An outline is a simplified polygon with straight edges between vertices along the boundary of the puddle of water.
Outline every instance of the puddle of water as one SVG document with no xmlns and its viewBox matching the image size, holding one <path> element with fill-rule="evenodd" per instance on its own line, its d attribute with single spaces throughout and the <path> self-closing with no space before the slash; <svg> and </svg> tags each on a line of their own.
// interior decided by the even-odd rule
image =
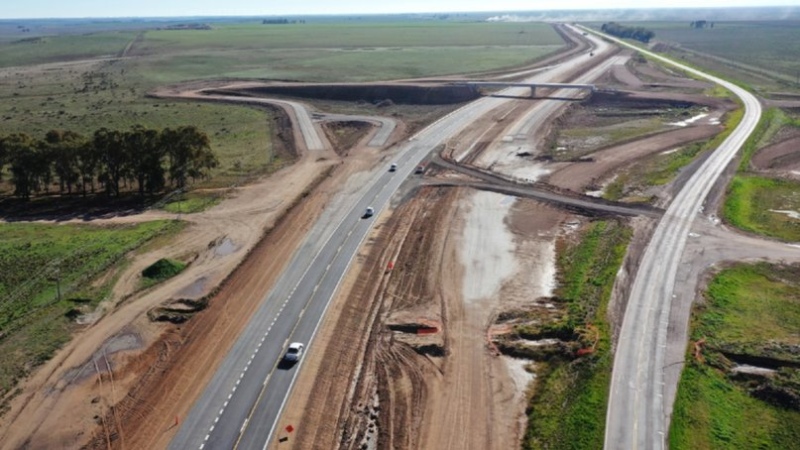
<svg viewBox="0 0 800 450">
<path fill-rule="evenodd" d="M 796 220 L 800 220 L 800 212 L 791 210 L 768 210 L 771 212 L 782 214 L 784 214 L 791 218 Z"/>
<path fill-rule="evenodd" d="M 777 371 L 773 369 L 766 368 L 755 366 L 743 364 L 744 365 L 737 365 L 730 370 L 735 373 L 744 373 L 760 375 L 770 375 L 776 373 Z"/>
<path fill-rule="evenodd" d="M 606 189 L 611 184 L 617 179 L 617 175 L 615 175 L 609 179 L 601 185 L 599 190 L 589 191 L 585 191 L 585 195 L 594 197 L 599 198 L 603 197 Z"/>
<path fill-rule="evenodd" d="M 222 240 L 222 242 L 215 247 L 215 255 L 220 257 L 229 255 L 235 252 L 239 248 L 235 244 L 230 238 L 227 237 Z"/>
<path fill-rule="evenodd" d="M 506 364 L 510 376 L 516 386 L 518 391 L 524 392 L 527 387 L 535 378 L 535 374 L 528 371 L 526 368 L 532 361 L 522 359 L 518 359 L 504 356 L 502 359 Z"/>
<path fill-rule="evenodd" d="M 669 123 L 668 125 L 681 127 L 685 127 L 699 120 L 708 116 L 708 114 L 707 113 L 703 113 L 683 121 L 673 123 Z"/>
<path fill-rule="evenodd" d="M 469 195 L 464 201 L 471 206 L 462 235 L 463 243 L 459 256 L 465 271 L 463 279 L 463 293 L 465 302 L 471 303 L 494 296 L 498 292 L 504 280 L 513 274 L 516 268 L 516 261 L 514 255 L 514 237 L 507 228 L 505 221 L 513 202 L 505 202 L 507 196 L 485 191 L 478 191 Z"/>
</svg>

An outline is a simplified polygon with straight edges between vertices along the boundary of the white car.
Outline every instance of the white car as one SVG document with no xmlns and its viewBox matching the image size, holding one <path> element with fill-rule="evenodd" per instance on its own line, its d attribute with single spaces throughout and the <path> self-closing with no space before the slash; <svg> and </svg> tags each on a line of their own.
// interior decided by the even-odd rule
<svg viewBox="0 0 800 450">
<path fill-rule="evenodd" d="M 370 206 L 366 208 L 364 215 L 365 218 L 370 217 L 374 215 L 374 208 Z"/>
<path fill-rule="evenodd" d="M 297 342 L 295 342 L 290 344 L 284 356 L 284 361 L 292 363 L 298 362 L 301 358 L 303 354 L 304 348 L 304 344 Z"/>
<path fill-rule="evenodd" d="M 393 163 L 390 165 L 389 172 L 395 172 L 397 169 L 398 165 L 395 163 Z"/>
</svg>

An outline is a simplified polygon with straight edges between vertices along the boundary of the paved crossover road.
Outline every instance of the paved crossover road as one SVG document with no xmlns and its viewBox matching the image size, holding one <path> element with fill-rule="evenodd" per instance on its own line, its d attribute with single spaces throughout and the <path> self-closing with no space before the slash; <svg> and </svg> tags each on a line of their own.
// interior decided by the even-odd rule
<svg viewBox="0 0 800 450">
<path fill-rule="evenodd" d="M 294 256 L 273 289 L 268 294 L 186 418 L 169 447 L 175 449 L 227 449 L 232 448 L 261 449 L 267 446 L 302 362 L 291 368 L 278 368 L 278 361 L 287 343 L 296 341 L 308 343 L 307 352 L 314 352 L 313 337 L 324 313 L 354 255 L 370 229 L 372 220 L 360 217 L 367 206 L 373 206 L 377 216 L 404 180 L 433 149 L 466 128 L 471 123 L 510 99 L 490 97 L 475 101 L 446 116 L 417 134 L 397 150 L 395 162 L 400 165 L 396 172 L 380 171 L 364 182 L 343 206 L 328 208 Z M 549 76 L 555 76 L 574 69 L 579 64 L 587 62 L 585 54 L 575 59 L 554 67 Z M 525 88 L 513 88 L 504 92 L 509 95 L 524 95 Z M 607 45 L 595 39 L 598 48 L 605 49 Z M 543 76 L 536 76 L 531 81 L 543 81 Z M 235 96 L 231 101 L 243 101 Z"/>
<path fill-rule="evenodd" d="M 693 220 L 701 211 L 702 205 L 715 182 L 757 125 L 761 114 L 760 104 L 752 94 L 731 83 L 669 60 L 653 53 L 639 50 L 647 55 L 719 84 L 730 90 L 744 102 L 745 113 L 741 123 L 693 175 L 675 198 L 658 225 L 649 244 L 646 248 L 633 283 L 616 349 L 607 416 L 605 448 L 609 450 L 644 449 L 658 449 L 666 447 L 669 418 L 665 412 L 663 395 L 666 340 L 670 307 L 672 300 L 677 269 Z M 622 45 L 626 43 L 611 38 Z"/>
</svg>

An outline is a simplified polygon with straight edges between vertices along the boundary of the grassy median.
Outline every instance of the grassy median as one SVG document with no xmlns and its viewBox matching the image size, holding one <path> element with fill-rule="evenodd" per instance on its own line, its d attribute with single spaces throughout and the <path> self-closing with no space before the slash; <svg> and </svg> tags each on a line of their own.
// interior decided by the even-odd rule
<svg viewBox="0 0 800 450">
<path fill-rule="evenodd" d="M 564 244 L 558 257 L 559 287 L 556 294 L 559 300 L 566 303 L 568 313 L 559 326 L 568 328 L 577 337 L 582 347 L 576 359 L 554 358 L 537 363 L 537 378 L 528 410 L 529 423 L 524 445 L 525 449 L 575 449 L 602 448 L 603 443 L 607 402 L 613 359 L 610 349 L 610 339 L 607 309 L 616 275 L 622 263 L 631 235 L 630 228 L 616 221 L 600 221 L 590 224 L 578 240 Z"/>
</svg>

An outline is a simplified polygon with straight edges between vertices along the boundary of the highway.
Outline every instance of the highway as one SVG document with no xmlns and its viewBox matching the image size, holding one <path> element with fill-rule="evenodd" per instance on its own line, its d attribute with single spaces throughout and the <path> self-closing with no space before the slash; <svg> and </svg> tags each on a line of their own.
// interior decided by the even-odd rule
<svg viewBox="0 0 800 450">
<path fill-rule="evenodd" d="M 421 161 L 434 149 L 495 108 L 511 100 L 507 98 L 487 97 L 468 104 L 442 118 L 398 147 L 394 161 L 400 166 L 396 172 L 381 168 L 338 205 L 327 208 L 250 321 L 183 422 L 170 445 L 171 449 L 264 449 L 274 437 L 274 427 L 279 418 L 303 361 L 289 369 L 278 367 L 279 360 L 288 343 L 296 341 L 307 343 L 307 354 L 315 351 L 313 338 L 328 306 L 358 249 L 370 230 L 374 219 L 361 217 L 367 206 L 374 206 L 376 217 L 384 209 L 395 192 Z M 530 81 L 545 81 L 561 75 L 586 62 L 587 55 L 580 55 L 572 60 L 554 67 L 550 72 L 533 77 Z M 503 92 L 507 96 L 525 95 L 526 88 L 512 88 Z M 601 50 L 596 52 L 595 58 L 611 47 L 592 37 Z M 242 102 L 242 98 L 233 96 L 232 101 Z"/>
<path fill-rule="evenodd" d="M 646 51 L 636 48 L 640 52 L 692 74 L 705 78 L 730 90 L 743 101 L 745 112 L 740 124 L 691 177 L 676 196 L 659 223 L 651 240 L 645 250 L 631 289 L 615 354 L 606 425 L 605 448 L 609 450 L 650 449 L 666 448 L 670 417 L 665 410 L 664 391 L 665 350 L 671 303 L 673 299 L 677 269 L 692 225 L 713 185 L 755 128 L 761 116 L 761 106 L 754 96 L 736 85 Z M 616 39 L 605 36 L 621 45 L 630 46 Z"/>
</svg>

